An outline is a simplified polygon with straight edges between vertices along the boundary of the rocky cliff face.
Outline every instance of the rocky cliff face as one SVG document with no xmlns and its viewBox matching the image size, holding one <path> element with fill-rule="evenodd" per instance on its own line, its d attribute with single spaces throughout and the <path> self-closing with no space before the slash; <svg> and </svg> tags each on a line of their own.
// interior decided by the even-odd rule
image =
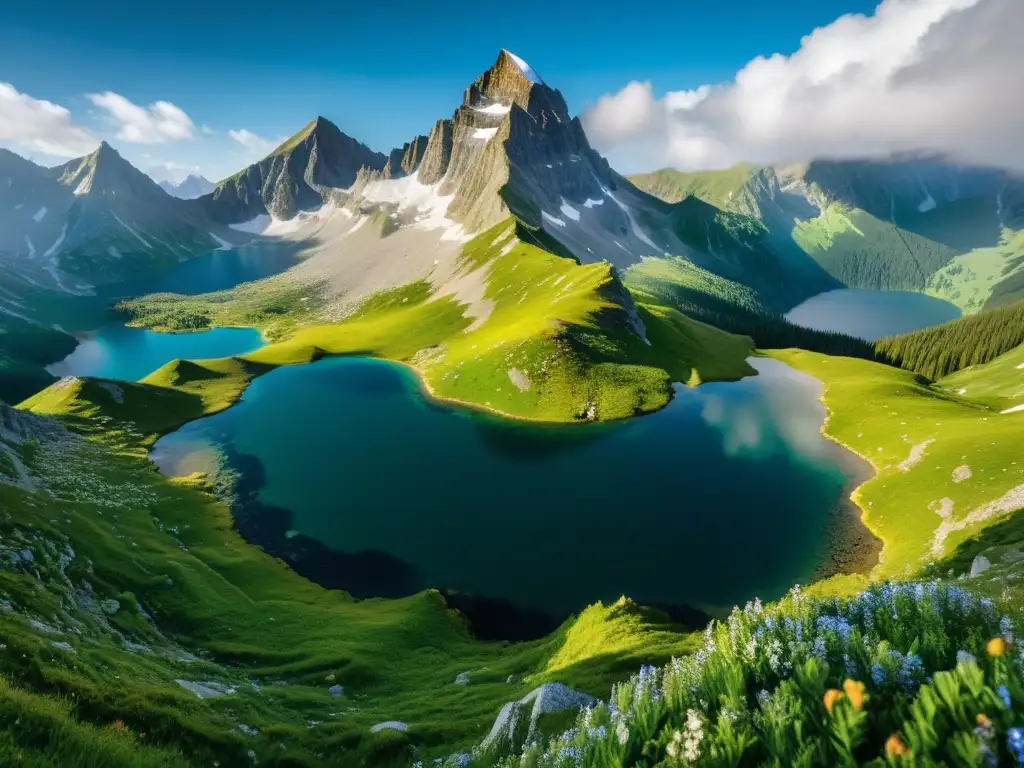
<svg viewBox="0 0 1024 768">
<path fill-rule="evenodd" d="M 330 198 L 335 191 L 350 188 L 354 183 L 361 168 L 384 171 L 389 158 L 368 148 L 345 134 L 325 118 L 318 117 L 297 134 L 260 161 L 219 184 L 213 194 L 199 199 L 201 206 L 214 220 L 228 224 L 245 222 L 265 213 L 280 219 L 290 219 L 301 211 L 317 208 Z"/>
</svg>

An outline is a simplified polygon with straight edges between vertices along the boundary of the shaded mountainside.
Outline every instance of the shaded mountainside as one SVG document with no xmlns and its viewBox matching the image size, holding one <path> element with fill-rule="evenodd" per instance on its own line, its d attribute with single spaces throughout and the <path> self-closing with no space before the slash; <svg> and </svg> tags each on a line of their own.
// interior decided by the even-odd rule
<svg viewBox="0 0 1024 768">
<path fill-rule="evenodd" d="M 0 153 L 0 177 L 7 175 L 10 181 L 0 193 L 0 258 L 6 268 L 39 286 L 61 291 L 80 292 L 91 285 L 111 283 L 152 273 L 217 246 L 206 221 L 189 209 L 185 203 L 170 196 L 147 176 L 133 167 L 105 142 L 93 153 L 52 169 L 41 168 L 8 152 Z"/>
<path fill-rule="evenodd" d="M 340 131 L 334 124 L 322 117 L 318 117 L 260 161 L 218 184 L 215 192 L 199 199 L 198 206 L 214 220 L 227 224 L 242 223 L 267 214 L 279 219 L 290 219 L 300 211 L 317 208 L 329 200 L 333 191 L 351 187 L 362 167 L 383 170 L 389 158 L 373 151 Z"/>
<path fill-rule="evenodd" d="M 765 224 L 779 248 L 794 244 L 843 285 L 872 289 L 925 291 L 951 301 L 967 312 L 1007 302 L 1024 295 L 1024 245 L 1019 236 L 1024 223 L 1024 181 L 1005 172 L 986 168 L 963 167 L 932 159 L 897 159 L 889 161 L 824 161 L 765 168 L 743 165 L 722 171 L 686 173 L 669 169 L 631 177 L 639 186 L 671 202 L 692 196 L 720 208 L 751 216 Z"/>
</svg>

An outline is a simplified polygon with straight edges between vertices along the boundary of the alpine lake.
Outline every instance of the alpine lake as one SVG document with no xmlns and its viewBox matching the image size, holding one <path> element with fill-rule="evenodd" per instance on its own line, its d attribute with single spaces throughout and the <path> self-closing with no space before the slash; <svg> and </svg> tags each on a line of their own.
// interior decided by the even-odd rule
<svg viewBox="0 0 1024 768">
<path fill-rule="evenodd" d="M 369 358 L 345 357 L 280 368 L 255 379 L 233 408 L 187 424 L 156 442 L 150 458 L 166 476 L 207 472 L 232 506 L 240 533 L 315 581 L 363 597 L 396 597 L 432 587 L 490 603 L 551 624 L 595 601 L 614 601 L 623 595 L 682 617 L 720 612 L 754 597 L 775 599 L 794 584 L 842 571 L 866 571 L 877 561 L 878 543 L 863 527 L 848 494 L 871 473 L 868 465 L 822 435 L 821 383 L 770 358 L 751 358 L 758 375 L 733 383 L 707 383 L 693 389 L 678 384 L 669 406 L 651 415 L 612 424 L 548 426 L 513 421 L 433 402 L 424 394 L 416 374 L 405 366 Z M 111 323 L 90 334 L 69 357 L 49 369 L 58 374 L 137 380 L 174 358 L 201 359 L 246 353 L 263 344 L 255 329 L 220 328 L 198 333 L 164 334 Z M 951 319 L 959 314 L 953 305 L 920 295 L 843 290 L 815 297 L 789 313 L 798 324 L 873 338 Z M 240 248 L 193 259 L 147 290 L 196 294 L 281 272 L 295 261 Z"/>
</svg>

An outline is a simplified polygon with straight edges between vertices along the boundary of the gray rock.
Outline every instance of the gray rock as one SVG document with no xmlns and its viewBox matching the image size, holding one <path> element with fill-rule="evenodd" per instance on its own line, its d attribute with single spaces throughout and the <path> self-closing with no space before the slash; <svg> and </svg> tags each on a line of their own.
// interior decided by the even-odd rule
<svg viewBox="0 0 1024 768">
<path fill-rule="evenodd" d="M 970 571 L 970 577 L 975 577 L 988 570 L 991 566 L 991 562 L 984 555 L 978 555 L 973 560 Z"/>
</svg>

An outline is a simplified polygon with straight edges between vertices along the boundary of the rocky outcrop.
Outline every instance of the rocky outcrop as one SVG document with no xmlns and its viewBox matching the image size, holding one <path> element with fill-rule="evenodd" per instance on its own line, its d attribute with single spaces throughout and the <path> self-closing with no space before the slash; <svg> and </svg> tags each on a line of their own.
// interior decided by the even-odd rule
<svg viewBox="0 0 1024 768">
<path fill-rule="evenodd" d="M 398 149 L 392 150 L 382 174 L 382 178 L 399 178 L 411 175 L 418 171 L 425 155 L 429 138 L 428 136 L 420 135 Z"/>
<path fill-rule="evenodd" d="M 431 130 L 420 166 L 418 177 L 421 182 L 428 185 L 440 182 L 447 172 L 452 152 L 452 123 L 448 120 L 439 120 Z"/>
<path fill-rule="evenodd" d="M 333 196 L 335 191 L 349 188 L 355 183 L 361 169 L 383 171 L 389 159 L 343 133 L 331 122 L 319 116 L 297 134 L 260 161 L 220 184 L 212 194 L 199 199 L 201 206 L 216 221 L 228 224 L 248 221 L 262 214 L 269 214 L 280 219 L 290 219 L 301 211 L 317 208 Z"/>
</svg>

